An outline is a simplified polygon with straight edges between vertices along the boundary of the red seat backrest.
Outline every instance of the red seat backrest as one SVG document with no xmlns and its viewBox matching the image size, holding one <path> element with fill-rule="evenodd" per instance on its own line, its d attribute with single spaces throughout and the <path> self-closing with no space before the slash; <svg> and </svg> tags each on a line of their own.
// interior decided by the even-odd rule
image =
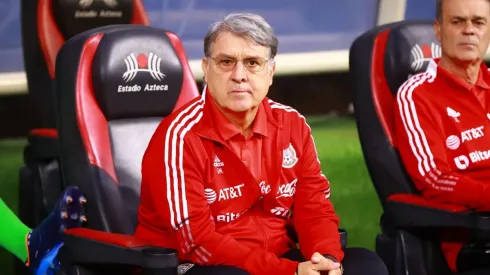
<svg viewBox="0 0 490 275">
<path fill-rule="evenodd" d="M 55 128 L 54 111 L 52 96 L 52 82 L 54 78 L 56 56 L 63 43 L 72 37 L 84 31 L 102 26 L 116 24 L 130 24 L 149 25 L 149 20 L 141 0 L 78 0 L 74 1 L 66 0 L 22 0 L 22 28 L 24 59 L 29 91 L 39 115 L 36 125 L 42 128 Z"/>
<path fill-rule="evenodd" d="M 38 8 L 37 27 L 37 31 L 42 51 L 47 64 L 47 67 L 50 77 L 54 79 L 54 67 L 57 53 L 66 40 L 81 32 L 97 27 L 113 24 L 132 24 L 149 25 L 149 20 L 141 0 L 121 1 L 122 0 L 114 1 L 119 7 L 112 8 L 109 6 L 104 7 L 105 1 L 90 0 L 84 1 L 89 3 L 89 7 L 73 7 L 73 4 L 79 4 L 84 2 L 83 0 L 79 1 L 56 1 L 58 5 L 54 6 L 53 0 L 39 0 Z M 110 10 L 116 17 L 101 18 L 101 14 L 105 13 L 109 14 Z M 98 14 L 99 18 L 94 18 L 89 14 Z M 80 14 L 86 14 L 87 17 L 78 17 Z M 98 4 L 97 9 L 92 8 L 90 5 L 96 6 Z M 124 12 L 133 14 L 124 16 Z M 70 28 L 68 26 L 71 24 L 75 25 Z M 54 17 L 56 12 L 59 17 Z"/>
<path fill-rule="evenodd" d="M 400 86 L 412 75 L 425 70 L 431 58 L 439 57 L 441 53 L 440 47 L 434 34 L 433 21 L 402 21 L 378 27 L 362 35 L 355 40 L 350 49 L 350 73 L 352 77 L 355 111 L 360 140 L 367 167 L 383 206 L 389 197 L 395 194 L 418 194 L 416 188 L 407 175 L 397 151 L 393 136 L 394 100 Z"/>
<path fill-rule="evenodd" d="M 79 185 L 92 203 L 88 208 L 90 227 L 99 230 L 131 234 L 135 227 L 141 180 L 141 162 L 148 143 L 154 131 L 162 119 L 200 94 L 181 42 L 175 34 L 168 31 L 145 26 L 131 25 L 121 25 L 94 29 L 72 39 L 63 46 L 57 58 L 55 84 L 57 102 L 59 127 L 59 141 L 61 146 L 60 161 L 65 185 Z"/>
</svg>

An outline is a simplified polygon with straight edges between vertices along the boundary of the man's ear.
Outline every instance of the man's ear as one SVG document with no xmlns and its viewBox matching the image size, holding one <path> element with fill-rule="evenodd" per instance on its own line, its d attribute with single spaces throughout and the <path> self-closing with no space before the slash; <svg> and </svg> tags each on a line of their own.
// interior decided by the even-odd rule
<svg viewBox="0 0 490 275">
<path fill-rule="evenodd" d="M 440 22 L 436 19 L 433 24 L 434 28 L 434 33 L 436 37 L 440 44 L 441 42 L 441 27 Z"/>
<path fill-rule="evenodd" d="M 204 82 L 208 82 L 206 80 L 207 78 L 207 74 L 209 66 L 208 61 L 206 57 L 202 58 L 201 64 L 201 68 L 203 72 L 204 76 Z"/>
<path fill-rule="evenodd" d="M 272 61 L 271 65 L 269 66 L 271 66 L 269 70 L 270 78 L 270 84 L 268 85 L 272 85 L 273 83 L 273 77 L 275 73 L 276 67 L 275 61 Z"/>
</svg>

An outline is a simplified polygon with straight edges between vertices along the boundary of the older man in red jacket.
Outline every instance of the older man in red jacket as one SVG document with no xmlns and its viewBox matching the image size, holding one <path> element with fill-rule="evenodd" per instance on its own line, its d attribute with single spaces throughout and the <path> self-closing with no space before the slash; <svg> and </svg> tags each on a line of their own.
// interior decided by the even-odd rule
<svg viewBox="0 0 490 275">
<path fill-rule="evenodd" d="M 413 76 L 402 85 L 398 92 L 396 103 L 395 128 L 397 146 L 408 173 L 423 196 L 435 202 L 464 206 L 468 208 L 483 211 L 490 211 L 490 185 L 488 181 L 490 174 L 490 97 L 488 93 L 490 89 L 490 73 L 482 59 L 486 52 L 490 41 L 490 0 L 437 0 L 437 19 L 435 23 L 435 33 L 441 43 L 442 57 L 432 61 L 426 72 Z M 451 271 L 466 271 L 475 269 L 490 268 L 490 257 L 488 253 L 488 245 L 469 243 L 465 246 L 465 242 L 469 241 L 467 232 L 449 230 L 441 234 L 442 248 Z M 466 256 L 462 248 L 466 248 L 474 251 Z M 482 258 L 475 256 L 478 249 Z M 488 274 L 488 269 L 482 274 Z"/>
<path fill-rule="evenodd" d="M 338 230 L 339 220 L 330 201 L 330 186 L 326 177 L 322 174 L 311 131 L 304 118 L 292 108 L 265 98 L 275 71 L 274 59 L 278 43 L 272 29 L 262 17 L 251 14 L 232 14 L 211 26 L 204 42 L 205 46 L 202 67 L 207 85 L 201 97 L 197 98 L 164 120 L 153 136 L 143 160 L 141 200 L 136 236 L 162 246 L 177 248 L 181 262 L 192 266 L 185 274 L 279 274 L 292 275 L 321 274 L 340 275 L 345 265 L 345 274 L 387 274 L 386 268 L 375 254 L 365 249 L 352 249 L 342 250 Z M 299 238 L 300 252 L 287 233 L 287 226 L 291 221 Z"/>
</svg>

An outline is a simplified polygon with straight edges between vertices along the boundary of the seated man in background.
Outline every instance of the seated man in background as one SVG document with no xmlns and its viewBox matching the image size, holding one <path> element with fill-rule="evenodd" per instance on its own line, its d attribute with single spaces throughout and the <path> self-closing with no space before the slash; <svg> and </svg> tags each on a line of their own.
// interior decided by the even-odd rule
<svg viewBox="0 0 490 275">
<path fill-rule="evenodd" d="M 206 87 L 202 95 L 162 121 L 151 140 L 143 159 L 141 199 L 136 236 L 157 245 L 177 249 L 180 261 L 189 269 L 180 271 L 188 275 L 211 274 L 275 274 L 294 275 L 319 274 L 340 275 L 345 267 L 345 274 L 352 275 L 356 274 L 387 275 L 386 267 L 374 252 L 360 248 L 342 250 L 338 230 L 339 220 L 330 201 L 330 185 L 320 168 L 320 164 L 309 126 L 300 114 L 292 108 L 269 100 L 266 96 L 273 79 L 278 41 L 271 27 L 262 17 L 252 14 L 231 14 L 213 24 L 204 38 L 204 56 L 202 63 Z M 299 238 L 300 252 L 286 232 L 291 221 Z"/>
<path fill-rule="evenodd" d="M 68 187 L 62 194 L 56 206 L 46 218 L 37 227 L 32 229 L 26 226 L 11 210 L 0 197 L 0 246 L 16 256 L 20 260 L 25 263 L 34 274 L 55 274 L 55 271 L 59 266 L 56 259 L 57 253 L 61 245 L 61 232 L 70 228 L 81 227 L 86 220 L 84 213 L 84 205 L 86 201 L 81 192 L 77 187 Z"/>
<path fill-rule="evenodd" d="M 397 146 L 408 173 L 423 196 L 436 202 L 463 206 L 482 211 L 490 211 L 490 152 L 490 96 L 487 94 L 490 88 L 490 74 L 487 67 L 482 60 L 487 50 L 490 39 L 490 0 L 437 0 L 437 18 L 434 23 L 435 33 L 442 46 L 442 55 L 440 59 L 433 60 L 426 72 L 413 76 L 402 85 L 398 92 L 395 110 L 395 129 Z M 449 230 L 446 235 L 452 239 L 444 238 L 442 248 L 450 268 L 454 271 L 490 267 L 490 257 L 465 264 L 460 252 L 468 235 Z M 462 237 L 459 241 L 453 237 Z"/>
</svg>

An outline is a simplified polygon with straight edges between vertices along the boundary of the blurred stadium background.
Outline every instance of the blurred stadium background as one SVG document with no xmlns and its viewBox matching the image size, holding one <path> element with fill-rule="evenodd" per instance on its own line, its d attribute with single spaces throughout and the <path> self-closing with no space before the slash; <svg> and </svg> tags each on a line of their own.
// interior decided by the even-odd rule
<svg viewBox="0 0 490 275">
<path fill-rule="evenodd" d="M 359 246 L 374 249 L 375 237 L 379 230 L 378 225 L 381 208 L 365 167 L 352 114 L 350 84 L 354 80 L 348 77 L 348 49 L 353 40 L 360 34 L 377 25 L 407 19 L 433 19 L 435 12 L 435 0 L 254 0 L 240 1 L 210 0 L 143 0 L 152 25 L 173 31 L 182 39 L 195 77 L 198 82 L 203 78 L 199 63 L 203 51 L 202 40 L 209 24 L 227 13 L 248 11 L 260 14 L 274 27 L 279 38 L 279 53 L 277 57 L 277 75 L 269 95 L 272 99 L 294 107 L 307 116 L 313 130 L 324 172 L 332 183 L 332 199 L 341 219 L 341 226 L 349 231 L 349 246 Z M 35 115 L 29 105 L 21 45 L 20 0 L 0 0 L 0 197 L 16 212 L 18 207 L 18 170 L 22 163 L 22 155 L 25 142 L 24 138 L 32 124 Z M 13 274 L 13 258 L 0 248 L 0 274 Z"/>
</svg>

